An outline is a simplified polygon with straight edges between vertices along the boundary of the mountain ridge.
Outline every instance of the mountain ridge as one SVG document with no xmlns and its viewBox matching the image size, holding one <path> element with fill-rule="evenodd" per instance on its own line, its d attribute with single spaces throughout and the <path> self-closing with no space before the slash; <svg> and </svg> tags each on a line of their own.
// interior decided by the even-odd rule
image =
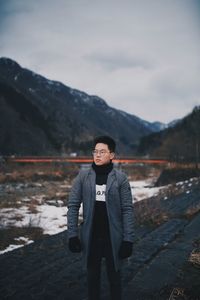
<svg viewBox="0 0 200 300">
<path fill-rule="evenodd" d="M 7 128 L 2 124 L 0 128 L 5 130 L 1 133 L 0 144 L 2 154 L 25 154 L 29 155 L 34 154 L 38 155 L 48 153 L 56 154 L 63 153 L 78 152 L 78 154 L 87 154 L 88 149 L 92 146 L 92 141 L 95 135 L 107 134 L 113 136 L 119 145 L 118 151 L 127 154 L 132 154 L 135 150 L 141 137 L 148 134 L 159 130 L 158 124 L 151 123 L 140 118 L 109 106 L 104 99 L 94 95 L 91 96 L 84 92 L 69 87 L 58 81 L 53 81 L 22 67 L 16 62 L 8 58 L 0 58 L 0 78 L 1 88 L 0 90 L 1 104 L 4 102 L 4 108 L 1 107 L 1 113 L 4 114 L 4 122 L 9 124 L 6 114 L 12 109 L 13 118 L 16 118 L 17 129 L 13 127 L 15 134 L 13 138 L 12 130 Z M 35 128 L 29 127 L 39 118 L 38 138 L 34 137 Z M 2 149 L 2 144 L 6 141 L 10 141 L 11 145 L 7 142 L 6 151 Z M 36 120 L 31 119 L 30 110 L 33 109 Z M 19 109 L 18 104 L 21 108 L 20 116 L 15 114 Z M 25 128 L 29 134 L 24 134 Z M 31 145 L 34 140 L 37 145 Z M 24 111 L 21 106 L 28 108 Z M 24 146 L 20 150 L 21 142 Z M 18 98 L 17 102 L 13 100 Z M 33 141 L 30 140 L 31 135 Z"/>
<path fill-rule="evenodd" d="M 195 107 L 194 107 L 193 111 L 180 120 L 177 120 L 172 126 L 165 129 L 161 131 L 156 133 L 152 133 L 145 137 L 141 137 L 137 152 L 143 155 L 150 156 L 164 157 L 169 158 L 173 160 L 187 162 L 196 162 L 196 166 L 198 166 L 200 155 L 200 105 Z"/>
</svg>

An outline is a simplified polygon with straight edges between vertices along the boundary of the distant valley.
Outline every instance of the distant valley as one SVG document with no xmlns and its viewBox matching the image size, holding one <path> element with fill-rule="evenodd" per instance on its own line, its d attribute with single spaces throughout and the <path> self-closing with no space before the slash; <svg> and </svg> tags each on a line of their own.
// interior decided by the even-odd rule
<svg viewBox="0 0 200 300">
<path fill-rule="evenodd" d="M 76 89 L 71 88 L 59 82 L 49 80 L 42 76 L 22 67 L 16 62 L 8 58 L 0 58 L 0 155 L 68 155 L 75 152 L 79 155 L 88 155 L 92 146 L 92 141 L 95 136 L 100 135 L 111 135 L 117 142 L 118 146 L 117 153 L 121 155 L 133 155 L 138 154 L 149 155 L 169 155 L 169 151 L 162 150 L 166 148 L 164 140 L 170 140 L 170 136 L 177 141 L 176 132 L 184 131 L 184 127 L 181 120 L 172 124 L 164 124 L 157 122 L 150 122 L 143 120 L 136 116 L 114 108 L 109 106 L 106 101 L 96 96 L 92 96 Z M 197 107 L 197 121 L 199 121 L 199 111 Z"/>
</svg>

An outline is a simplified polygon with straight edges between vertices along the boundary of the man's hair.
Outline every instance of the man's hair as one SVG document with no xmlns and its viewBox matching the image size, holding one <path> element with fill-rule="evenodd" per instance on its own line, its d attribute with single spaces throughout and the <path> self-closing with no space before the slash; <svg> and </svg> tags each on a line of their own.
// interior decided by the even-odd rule
<svg viewBox="0 0 200 300">
<path fill-rule="evenodd" d="M 111 152 L 115 152 L 116 144 L 114 140 L 114 139 L 109 136 L 99 136 L 95 138 L 94 141 L 93 145 L 95 149 L 96 144 L 98 143 L 102 143 L 108 145 L 108 147 Z"/>
</svg>

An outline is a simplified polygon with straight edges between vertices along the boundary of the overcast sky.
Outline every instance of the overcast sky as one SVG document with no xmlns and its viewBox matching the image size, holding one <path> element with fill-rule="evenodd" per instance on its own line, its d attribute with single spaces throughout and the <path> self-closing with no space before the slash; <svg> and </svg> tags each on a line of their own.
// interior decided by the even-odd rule
<svg viewBox="0 0 200 300">
<path fill-rule="evenodd" d="M 14 59 L 22 66 L 30 69 L 50 79 L 60 81 L 69 86 L 101 97 L 111 106 L 136 115 L 146 120 L 168 122 L 190 113 L 195 105 L 200 105 L 200 0 L 82 0 L 0 0 L 0 56 L 4 56 Z"/>
</svg>

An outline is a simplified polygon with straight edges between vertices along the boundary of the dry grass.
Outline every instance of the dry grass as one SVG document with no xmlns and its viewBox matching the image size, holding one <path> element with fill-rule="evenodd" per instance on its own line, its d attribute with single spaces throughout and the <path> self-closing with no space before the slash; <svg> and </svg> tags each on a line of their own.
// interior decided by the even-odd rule
<svg viewBox="0 0 200 300">
<path fill-rule="evenodd" d="M 150 198 L 139 201 L 135 203 L 134 208 L 136 222 L 139 224 L 154 225 L 156 226 L 161 224 L 169 219 L 173 217 L 183 217 L 189 219 L 193 218 L 195 214 L 197 214 L 200 210 L 200 203 L 193 205 L 189 206 L 188 202 L 188 209 L 186 209 L 184 213 L 180 212 L 180 215 L 175 215 L 172 210 L 166 208 L 165 201 L 169 201 L 168 207 L 170 207 L 170 203 L 172 203 L 177 196 L 181 195 L 185 195 L 188 191 L 196 194 L 200 193 L 200 178 L 193 178 L 193 180 L 181 185 L 172 184 L 167 186 L 160 190 L 157 195 Z M 177 204 L 178 206 L 178 201 Z"/>
<path fill-rule="evenodd" d="M 176 281 L 176 285 L 171 292 L 170 296 L 168 300 L 199 300 L 200 298 L 200 240 L 198 239 L 194 241 L 193 242 L 194 248 L 191 253 L 188 259 L 182 267 L 179 272 L 179 274 Z"/>
<path fill-rule="evenodd" d="M 152 178 L 158 178 L 163 170 L 163 167 L 161 166 L 143 165 L 134 165 L 128 164 L 126 165 L 122 165 L 121 169 L 126 173 L 130 181 L 145 180 L 143 179 Z"/>
<path fill-rule="evenodd" d="M 189 257 L 188 261 L 195 267 L 200 269 L 200 240 L 196 240 L 194 243 L 194 248 Z"/>
<path fill-rule="evenodd" d="M 65 206 L 67 202 L 67 196 L 69 192 L 71 179 L 68 175 L 70 167 L 67 171 L 63 170 L 62 177 L 62 180 L 60 176 L 61 167 L 55 168 L 47 166 L 16 166 L 16 170 L 13 166 L 8 166 L 6 172 L 0 174 L 0 209 L 12 209 L 14 210 L 26 206 L 30 215 L 30 216 L 27 226 L 21 227 L 16 227 L 14 224 L 18 221 L 22 221 L 24 217 L 20 212 L 15 211 L 8 227 L 2 218 L 0 223 L 1 227 L 0 232 L 0 250 L 3 250 L 11 244 L 23 244 L 24 240 L 16 240 L 16 238 L 23 237 L 33 240 L 40 239 L 43 235 L 43 230 L 41 227 L 41 221 L 39 215 L 38 218 L 37 224 L 35 224 L 36 219 L 31 216 L 38 213 L 39 205 L 46 203 L 50 200 L 63 200 Z M 52 171 L 54 175 L 53 179 L 49 176 Z M 76 167 L 72 172 L 73 175 L 76 170 Z M 9 210 L 8 215 L 11 211 Z"/>
<path fill-rule="evenodd" d="M 3 170 L 1 171 L 0 169 L 0 185 L 1 183 L 12 182 L 29 182 L 33 181 L 33 182 L 41 180 L 54 180 L 54 181 L 58 180 L 58 181 L 66 179 L 71 180 L 78 172 L 78 166 L 74 165 L 56 164 L 44 164 L 40 163 L 34 164 L 35 163 L 29 164 L 23 164 L 11 163 L 5 165 Z"/>
<path fill-rule="evenodd" d="M 28 207 L 29 213 L 33 214 L 37 214 L 38 212 L 37 205 L 38 207 L 38 202 L 33 200 L 28 204 Z"/>
<path fill-rule="evenodd" d="M 46 202 L 53 200 L 63 200 L 65 206 L 67 203 L 67 198 L 70 188 L 70 184 L 72 180 L 78 172 L 78 165 L 74 166 L 42 164 L 22 165 L 13 164 L 4 166 L 4 173 L 0 173 L 0 184 L 7 189 L 0 189 L 0 208 L 18 208 L 25 205 L 28 207 L 30 213 L 38 213 L 37 206 Z M 176 187 L 176 184 L 171 184 L 171 185 L 161 190 L 157 196 L 135 203 L 135 215 L 136 223 L 148 225 L 156 227 L 171 218 L 170 213 L 163 210 L 162 205 L 163 198 L 170 198 L 173 196 L 183 193 L 186 187 L 181 186 Z M 130 180 L 140 180 L 150 178 L 158 178 L 164 167 L 156 166 L 157 167 L 151 166 L 124 165 L 120 167 L 126 172 Z M 190 208 L 187 213 L 188 217 L 193 216 L 197 211 L 197 207 L 193 208 Z M 30 199 L 30 201 L 26 203 L 21 200 L 26 197 Z M 42 199 L 38 200 L 38 197 L 44 195 Z M 196 184 L 196 185 L 200 185 L 200 179 Z M 21 188 L 18 188 L 17 184 L 21 184 Z M 29 226 L 31 228 L 31 220 Z M 18 221 L 21 218 L 20 215 Z"/>
<path fill-rule="evenodd" d="M 182 300 L 187 299 L 185 295 L 184 294 L 184 289 L 182 288 L 177 287 L 173 289 L 171 294 L 169 298 L 169 300 L 180 300 L 178 299 Z"/>
<path fill-rule="evenodd" d="M 190 262 L 196 267 L 200 268 L 200 251 L 198 252 L 195 251 L 197 250 L 193 250 L 193 251 L 190 256 L 189 261 Z"/>
</svg>

